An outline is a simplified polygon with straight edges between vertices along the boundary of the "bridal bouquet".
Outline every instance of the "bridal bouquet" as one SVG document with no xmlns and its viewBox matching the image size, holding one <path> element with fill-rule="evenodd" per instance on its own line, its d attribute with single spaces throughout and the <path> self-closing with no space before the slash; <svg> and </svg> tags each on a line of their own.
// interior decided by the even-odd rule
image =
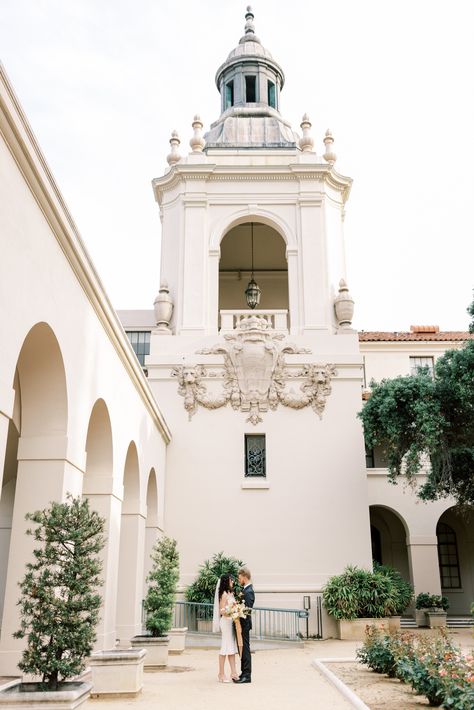
<svg viewBox="0 0 474 710">
<path fill-rule="evenodd" d="M 242 633 L 240 618 L 245 618 L 251 613 L 251 609 L 245 606 L 243 601 L 235 601 L 226 605 L 223 610 L 223 614 L 233 619 L 239 653 L 241 656 L 243 644 Z"/>
<path fill-rule="evenodd" d="M 224 615 L 233 619 L 234 622 L 241 618 L 246 618 L 252 610 L 245 606 L 244 602 L 239 602 L 235 601 L 226 605 L 224 608 Z"/>
</svg>

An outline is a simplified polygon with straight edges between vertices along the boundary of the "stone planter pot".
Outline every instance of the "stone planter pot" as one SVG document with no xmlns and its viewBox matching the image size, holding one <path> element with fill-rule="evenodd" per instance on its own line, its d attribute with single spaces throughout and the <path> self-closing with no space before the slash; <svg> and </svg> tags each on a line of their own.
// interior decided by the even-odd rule
<svg viewBox="0 0 474 710">
<path fill-rule="evenodd" d="M 379 629 L 382 625 L 387 631 L 389 628 L 389 618 L 360 618 L 353 620 L 338 620 L 337 624 L 338 630 L 338 638 L 342 640 L 365 640 L 365 635 L 366 627 L 372 625 L 376 625 Z"/>
<path fill-rule="evenodd" d="M 134 648 L 130 649 L 116 649 L 101 651 L 92 654 L 89 660 L 89 664 L 92 675 L 92 686 L 91 697 L 116 695 L 121 696 L 135 696 L 141 692 L 143 685 L 143 673 L 146 650 L 142 648 Z"/>
<path fill-rule="evenodd" d="M 18 683 L 7 688 L 0 692 L 0 706 L 1 710 L 17 710 L 20 708 L 28 708 L 28 710 L 73 710 L 86 702 L 89 697 L 92 685 L 86 682 L 68 682 L 61 683 L 60 689 L 56 691 L 42 691 L 38 689 L 38 683 Z"/>
<path fill-rule="evenodd" d="M 426 610 L 426 625 L 430 628 L 438 628 L 446 626 L 447 618 L 447 613 L 442 610 Z"/>
<path fill-rule="evenodd" d="M 396 631 L 400 630 L 401 622 L 401 616 L 392 616 L 388 618 L 388 627 L 390 631 Z"/>
<path fill-rule="evenodd" d="M 169 644 L 169 654 L 178 654 L 183 653 L 185 648 L 186 638 L 186 632 L 188 631 L 188 627 L 184 627 L 180 628 L 172 628 L 169 632 L 170 641 Z"/>
<path fill-rule="evenodd" d="M 149 635 L 141 635 L 131 638 L 131 646 L 134 648 L 141 648 L 147 651 L 144 664 L 144 669 L 152 669 L 164 667 L 168 665 L 169 636 L 157 637 L 153 637 Z"/>
<path fill-rule="evenodd" d="M 417 627 L 424 627 L 427 625 L 426 612 L 428 610 L 422 609 L 416 609 L 415 612 L 415 620 Z"/>
<path fill-rule="evenodd" d="M 198 619 L 197 622 L 197 629 L 198 633 L 203 633 L 208 634 L 212 633 L 212 620 L 208 619 Z"/>
</svg>

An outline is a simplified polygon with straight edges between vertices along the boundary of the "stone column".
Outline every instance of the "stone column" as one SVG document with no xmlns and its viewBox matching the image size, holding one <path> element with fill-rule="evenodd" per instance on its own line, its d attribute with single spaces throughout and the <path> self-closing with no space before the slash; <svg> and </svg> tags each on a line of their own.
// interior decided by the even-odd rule
<svg viewBox="0 0 474 710">
<path fill-rule="evenodd" d="M 140 633 L 142 628 L 141 617 L 142 613 L 145 530 L 146 516 L 142 510 L 138 512 L 122 512 L 121 519 L 119 568 L 117 590 L 118 588 L 117 607 L 117 635 L 121 646 L 129 646 L 131 638 Z"/>
<path fill-rule="evenodd" d="M 35 543 L 32 536 L 26 536 L 26 530 L 31 524 L 25 520 L 26 513 L 48 507 L 52 500 L 60 501 L 65 500 L 67 492 L 77 496 L 81 493 L 83 472 L 66 459 L 67 438 L 63 437 L 39 436 L 41 437 L 20 438 L 18 452 L 18 467 L 9 557 L 0 641 L 0 675 L 13 676 L 20 674 L 17 667 L 24 645 L 24 640 L 12 638 L 12 634 L 19 629 L 19 609 L 16 605 L 20 595 L 18 583 L 24 576 L 26 563 L 31 560 Z"/>
<path fill-rule="evenodd" d="M 288 267 L 288 285 L 289 307 L 289 311 L 288 315 L 289 319 L 289 331 L 291 335 L 300 335 L 300 308 L 299 287 L 300 281 L 299 277 L 298 258 L 298 250 L 295 248 L 288 248 L 286 252 Z"/>
<path fill-rule="evenodd" d="M 435 534 L 434 536 L 411 536 L 407 542 L 408 555 L 409 559 L 410 577 L 415 590 L 415 596 L 421 592 L 425 592 L 438 595 L 441 594 L 441 590 L 438 557 L 437 539 Z"/>
<path fill-rule="evenodd" d="M 114 648 L 117 636 L 116 627 L 117 593 L 117 586 L 119 559 L 119 544 L 122 498 L 121 491 L 109 493 L 114 480 L 103 477 L 91 477 L 86 475 L 83 496 L 89 500 L 91 508 L 99 513 L 105 520 L 105 526 L 104 530 L 105 544 L 101 554 L 103 566 L 102 576 L 104 583 L 99 592 L 102 597 L 102 604 L 99 623 L 97 627 L 97 639 L 95 645 L 95 650 L 106 650 Z"/>
<path fill-rule="evenodd" d="M 4 464 L 7 444 L 9 423 L 13 413 L 15 397 L 15 390 L 11 387 L 11 383 L 7 383 L 0 373 L 0 492 L 1 492 Z"/>
<path fill-rule="evenodd" d="M 10 419 L 6 414 L 0 411 L 0 493 L 2 484 L 6 450 L 8 434 L 9 423 Z"/>
<path fill-rule="evenodd" d="M 207 317 L 207 326 L 206 330 L 207 334 L 217 335 L 219 326 L 219 272 L 220 248 L 209 250 L 207 274 L 208 286 Z"/>
</svg>

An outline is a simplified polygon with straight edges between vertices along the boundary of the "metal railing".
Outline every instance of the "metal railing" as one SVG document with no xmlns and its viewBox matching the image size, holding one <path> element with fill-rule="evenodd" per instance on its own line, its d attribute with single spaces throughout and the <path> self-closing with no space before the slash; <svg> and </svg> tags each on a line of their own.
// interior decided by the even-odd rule
<svg viewBox="0 0 474 710">
<path fill-rule="evenodd" d="M 308 614 L 307 610 L 254 607 L 252 611 L 252 623 L 251 638 L 258 639 L 270 639 L 292 641 L 301 640 L 306 633 L 306 621 Z M 182 601 L 177 601 L 174 609 L 173 622 L 173 627 L 188 627 L 188 633 L 212 633 L 212 626 L 213 604 L 207 603 L 197 603 Z"/>
</svg>

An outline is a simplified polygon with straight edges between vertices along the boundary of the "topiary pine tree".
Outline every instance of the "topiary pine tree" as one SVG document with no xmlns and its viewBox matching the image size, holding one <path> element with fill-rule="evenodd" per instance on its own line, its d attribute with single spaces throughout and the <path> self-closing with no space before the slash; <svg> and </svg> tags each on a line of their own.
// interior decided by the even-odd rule
<svg viewBox="0 0 474 710">
<path fill-rule="evenodd" d="M 23 672 L 41 676 L 44 689 L 57 690 L 60 682 L 77 675 L 85 668 L 85 660 L 91 653 L 96 636 L 95 630 L 99 617 L 101 598 L 95 591 L 102 583 L 100 576 L 102 565 L 98 556 L 104 544 L 103 534 L 104 520 L 94 511 L 90 510 L 88 501 L 69 496 L 66 503 L 53 502 L 48 509 L 27 514 L 26 519 L 38 524 L 36 528 L 26 531 L 42 544 L 33 551 L 35 561 L 27 564 L 25 577 L 20 583 L 21 597 L 18 603 L 21 611 L 20 629 L 14 634 L 15 638 L 27 638 L 27 646 L 18 665 Z"/>
<path fill-rule="evenodd" d="M 146 614 L 146 628 L 153 637 L 164 636 L 171 628 L 173 611 L 176 599 L 177 588 L 179 577 L 179 555 L 176 541 L 165 536 L 156 543 L 151 554 L 153 564 L 152 569 L 146 580 L 150 583 L 144 603 Z"/>
</svg>

